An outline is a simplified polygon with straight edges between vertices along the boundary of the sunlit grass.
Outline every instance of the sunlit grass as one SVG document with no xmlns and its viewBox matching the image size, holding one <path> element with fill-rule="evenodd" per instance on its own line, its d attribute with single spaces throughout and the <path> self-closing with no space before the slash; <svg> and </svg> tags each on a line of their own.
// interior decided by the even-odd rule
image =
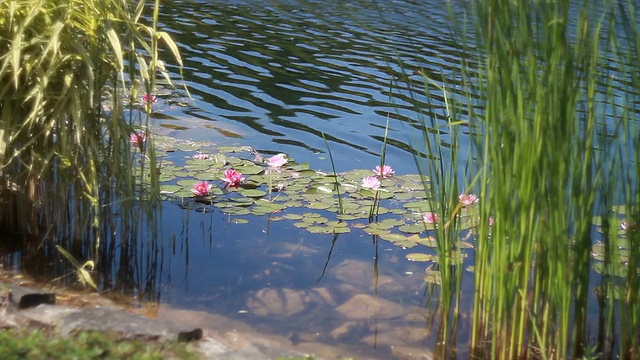
<svg viewBox="0 0 640 360">
<path fill-rule="evenodd" d="M 475 28 L 475 40 L 465 36 L 466 23 L 458 19 L 458 30 L 466 47 L 478 49 L 479 69 L 474 69 L 463 59 L 461 75 L 465 85 L 462 92 L 448 88 L 446 83 L 424 78 L 427 95 L 444 95 L 446 111 L 440 119 L 423 120 L 423 145 L 435 160 L 417 165 L 431 180 L 430 196 L 441 205 L 437 211 L 441 221 L 435 232 L 442 283 L 440 291 L 443 313 L 439 343 L 454 343 L 458 335 L 454 325 L 460 310 L 452 302 L 460 292 L 461 268 L 448 260 L 462 234 L 455 229 L 459 208 L 457 196 L 461 189 L 479 194 L 480 217 L 472 232 L 474 243 L 474 280 L 471 340 L 472 354 L 482 358 L 565 358 L 618 352 L 630 358 L 638 357 L 638 310 L 640 253 L 636 228 L 626 231 L 628 242 L 619 241 L 620 215 L 609 210 L 614 205 L 626 203 L 626 226 L 638 223 L 638 153 L 637 102 L 640 94 L 637 61 L 639 45 L 632 2 L 605 2 L 604 4 L 532 1 L 525 6 L 519 3 L 491 0 L 471 2 L 465 12 Z M 593 274 L 592 248 L 598 239 L 604 243 L 603 272 L 596 280 Z M 468 132 L 472 149 L 462 149 L 458 144 L 462 125 Z M 621 74 L 630 73 L 631 79 L 613 80 L 611 62 Z M 602 236 L 597 235 L 592 217 L 600 215 Z M 459 174 L 462 157 L 467 162 L 465 174 Z M 599 306 L 599 319 L 586 309 Z M 597 304 L 587 300 L 593 290 L 597 295 Z M 598 335 L 592 335 L 599 320 Z"/>
<path fill-rule="evenodd" d="M 10 0 L 0 2 L 0 201 L 0 229 L 23 234 L 28 248 L 54 248 L 51 243 L 60 245 L 81 262 L 90 259 L 98 262 L 101 243 L 109 231 L 108 221 L 117 211 L 121 222 L 131 218 L 133 205 L 139 198 L 152 199 L 157 190 L 157 166 L 148 128 L 149 114 L 152 110 L 150 102 L 141 105 L 140 99 L 143 94 L 151 95 L 155 90 L 156 74 L 165 74 L 163 62 L 158 58 L 159 44 L 164 44 L 181 66 L 177 47 L 167 34 L 156 28 L 159 2 L 111 0 L 107 1 Z M 146 133 L 146 140 L 135 148 L 130 145 L 130 134 L 139 131 Z"/>
</svg>

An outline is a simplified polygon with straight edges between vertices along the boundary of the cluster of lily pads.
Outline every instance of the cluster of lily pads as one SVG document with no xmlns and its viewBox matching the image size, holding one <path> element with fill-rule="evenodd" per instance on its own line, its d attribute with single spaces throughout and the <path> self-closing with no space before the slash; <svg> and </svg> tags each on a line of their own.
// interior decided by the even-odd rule
<svg viewBox="0 0 640 360">
<path fill-rule="evenodd" d="M 429 179 L 417 174 L 397 175 L 390 165 L 378 165 L 369 169 L 360 169 L 338 174 L 312 170 L 307 163 L 298 163 L 283 153 L 264 158 L 251 147 L 214 147 L 209 144 L 186 141 L 160 136 L 154 136 L 154 141 L 161 163 L 160 171 L 161 191 L 165 199 L 186 209 L 207 212 L 217 210 L 231 217 L 235 223 L 247 223 L 251 218 L 244 215 L 269 215 L 271 221 L 288 220 L 293 221 L 293 226 L 315 234 L 343 234 L 358 229 L 404 248 L 419 246 L 436 247 L 435 239 L 428 232 L 435 230 L 439 223 L 437 212 L 439 204 L 428 198 Z M 463 231 L 477 225 L 478 210 L 473 206 L 479 199 L 473 194 L 460 194 L 460 200 L 463 206 L 460 214 Z M 407 255 L 411 261 L 434 261 L 434 256 L 420 253 Z M 469 242 L 462 247 L 472 247 Z"/>
<path fill-rule="evenodd" d="M 630 270 L 631 246 L 628 238 L 628 234 L 633 231 L 638 231 L 638 226 L 625 218 L 629 210 L 627 206 L 621 205 L 617 205 L 610 208 L 613 215 L 609 217 L 608 240 L 614 243 L 610 247 L 602 241 L 597 241 L 593 244 L 591 254 L 594 260 L 593 269 L 595 272 L 606 276 L 611 276 L 623 279 L 628 278 Z M 617 298 L 624 298 L 625 294 L 624 286 L 621 283 L 614 286 L 613 296 Z M 603 218 L 599 216 L 593 218 L 593 223 L 599 233 L 604 233 L 603 222 Z M 610 259 L 610 265 L 607 265 L 606 259 L 608 255 Z M 640 269 L 636 267 L 635 271 L 640 277 Z M 596 291 L 600 291 L 597 286 Z"/>
<path fill-rule="evenodd" d="M 437 212 L 439 204 L 428 198 L 429 178 L 415 174 L 397 175 L 389 165 L 377 166 L 372 170 L 354 170 L 338 174 L 312 170 L 306 162 L 301 164 L 284 154 L 277 154 L 266 159 L 250 147 L 214 147 L 208 144 L 155 136 L 155 144 L 162 160 L 160 170 L 161 192 L 166 199 L 186 209 L 209 212 L 215 209 L 230 216 L 237 223 L 249 223 L 245 215 L 270 215 L 270 221 L 291 220 L 294 226 L 315 234 L 342 234 L 357 229 L 406 249 L 420 245 L 432 248 L 436 247 L 435 238 L 429 234 L 441 223 Z M 478 225 L 479 212 L 474 206 L 479 200 L 475 194 L 460 194 L 460 231 L 468 230 Z M 593 245 L 594 271 L 601 273 L 611 273 L 615 276 L 626 276 L 628 270 L 624 267 L 604 268 L 604 243 L 598 242 Z M 629 222 L 621 221 L 618 228 L 619 258 L 622 265 L 628 257 L 628 241 L 625 234 L 634 227 Z M 435 253 L 416 252 L 407 254 L 407 259 L 413 261 L 438 262 Z M 144 133 L 131 134 L 131 143 L 136 148 L 142 148 L 146 139 Z M 460 249 L 473 248 L 472 243 L 462 239 L 459 245 Z M 169 160 L 171 154 L 189 154 L 187 158 Z M 613 209 L 623 215 L 624 208 Z M 489 225 L 493 225 L 495 219 L 489 218 Z M 437 276 L 432 276 L 431 282 L 437 282 Z M 596 218 L 593 225 L 600 226 Z"/>
</svg>

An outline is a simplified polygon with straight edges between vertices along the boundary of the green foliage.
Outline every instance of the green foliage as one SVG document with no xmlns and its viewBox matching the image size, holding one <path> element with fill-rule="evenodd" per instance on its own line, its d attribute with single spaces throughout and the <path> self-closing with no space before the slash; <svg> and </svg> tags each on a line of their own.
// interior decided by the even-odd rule
<svg viewBox="0 0 640 360">
<path fill-rule="evenodd" d="M 169 358 L 182 359 L 198 359 L 202 357 L 188 350 L 184 344 L 174 343 L 159 344 L 140 341 L 122 340 L 114 336 L 92 332 L 79 332 L 65 339 L 59 336 L 42 331 L 12 330 L 0 330 L 0 351 L 3 359 L 98 359 L 165 359 Z"/>
<path fill-rule="evenodd" d="M 155 1 L 151 27 L 142 23 L 147 4 L 145 0 L 135 3 L 119 0 L 9 0 L 0 2 L 0 198 L 0 227 L 19 232 L 32 239 L 40 238 L 73 240 L 73 244 L 62 244 L 81 252 L 84 257 L 95 258 L 100 245 L 102 220 L 114 204 L 130 205 L 133 199 L 149 193 L 135 177 L 132 170 L 134 161 L 143 161 L 148 168 L 154 168 L 155 157 L 152 147 L 139 146 L 144 156 L 138 158 L 131 155 L 129 140 L 136 114 L 150 113 L 150 104 L 136 107 L 139 90 L 148 95 L 154 91 L 156 73 L 164 68 L 158 57 L 158 43 L 163 41 L 181 65 L 177 48 L 167 34 L 156 29 L 159 1 Z M 153 172 L 142 172 L 141 177 L 151 176 L 151 183 L 157 183 Z M 138 115 L 140 127 L 146 125 L 144 118 Z"/>
<path fill-rule="evenodd" d="M 604 250 L 597 292 L 603 325 L 596 351 L 606 357 L 615 351 L 610 344 L 619 342 L 623 356 L 637 357 L 640 296 L 639 276 L 640 254 L 637 229 L 640 199 L 637 185 L 640 174 L 637 104 L 640 96 L 637 61 L 639 45 L 632 2 L 567 2 L 529 1 L 525 7 L 522 3 L 496 0 L 471 1 L 465 13 L 473 20 L 475 40 L 464 38 L 467 23 L 457 24 L 470 59 L 462 64 L 463 94 L 455 94 L 445 83 L 426 78 L 427 95 L 445 94 L 446 126 L 435 120 L 424 126 L 425 146 L 435 160 L 418 166 L 432 178 L 432 198 L 442 204 L 439 216 L 447 222 L 435 230 L 439 258 L 454 251 L 462 234 L 456 224 L 460 207 L 455 198 L 459 192 L 458 153 L 468 150 L 457 146 L 461 124 L 470 127 L 470 143 L 465 187 L 480 195 L 480 222 L 473 234 L 475 248 L 472 347 L 475 356 L 485 358 L 580 358 L 594 352 L 589 346 L 587 314 L 592 261 L 591 252 L 597 239 Z M 439 264 L 442 278 L 441 300 L 445 313 L 457 318 L 457 308 L 448 308 L 460 285 L 460 269 L 447 262 Z M 608 210 L 623 200 L 629 212 L 626 219 L 631 226 L 627 244 L 619 241 L 619 215 Z M 456 331 L 447 329 L 449 322 L 443 319 L 442 343 L 455 343 Z M 599 214 L 603 237 L 596 239 L 592 218 Z M 609 70 L 612 66 L 631 78 L 616 82 Z M 442 132 L 429 129 L 445 129 L 450 146 L 444 150 Z M 625 279 L 623 286 L 608 273 Z"/>
</svg>

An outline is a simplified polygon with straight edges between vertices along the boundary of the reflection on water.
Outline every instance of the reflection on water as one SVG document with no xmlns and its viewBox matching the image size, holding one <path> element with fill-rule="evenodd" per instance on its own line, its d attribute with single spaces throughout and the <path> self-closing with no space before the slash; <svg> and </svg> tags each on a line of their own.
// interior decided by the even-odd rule
<svg viewBox="0 0 640 360">
<path fill-rule="evenodd" d="M 420 93 L 411 93 L 405 79 L 419 83 L 423 81 L 416 71 L 424 69 L 437 80 L 445 76 L 451 85 L 456 85 L 456 69 L 462 54 L 449 34 L 447 2 L 435 1 L 430 3 L 357 1 L 348 3 L 293 1 L 271 1 L 267 6 L 262 2 L 170 1 L 163 4 L 163 25 L 182 46 L 185 63 L 185 77 L 196 101 L 182 115 L 223 123 L 236 123 L 254 136 L 245 139 L 259 149 L 295 154 L 300 161 L 319 161 L 317 154 L 327 151 L 321 134 L 325 133 L 334 152 L 342 155 L 336 159 L 338 171 L 353 169 L 353 160 L 363 163 L 376 163 L 387 117 L 394 118 L 391 126 L 388 158 L 403 172 L 414 172 L 409 141 L 418 142 L 416 122 L 426 108 L 425 99 Z M 435 103 L 437 110 L 443 105 Z"/>
<path fill-rule="evenodd" d="M 423 93 L 410 91 L 421 86 L 420 69 L 436 80 L 444 80 L 455 90 L 460 84 L 459 64 L 462 58 L 470 62 L 449 30 L 449 3 L 456 7 L 456 1 L 268 1 L 202 1 L 174 0 L 162 2 L 162 26 L 180 45 L 185 64 L 184 77 L 194 100 L 184 103 L 182 93 L 157 94 L 160 100 L 154 115 L 158 133 L 184 139 L 253 146 L 264 154 L 286 153 L 316 169 L 330 170 L 322 133 L 326 134 L 339 172 L 360 168 L 370 169 L 378 163 L 387 120 L 391 118 L 386 161 L 399 173 L 415 173 L 414 150 L 410 144 L 419 142 L 418 120 L 422 117 L 445 119 L 442 93 L 430 93 L 436 113 L 426 113 L 427 100 Z M 104 271 L 100 280 L 107 290 L 136 296 L 140 301 L 158 301 L 178 307 L 218 313 L 250 324 L 254 329 L 286 337 L 293 344 L 323 354 L 383 359 L 410 354 L 424 354 L 434 348 L 438 322 L 424 278 L 425 264 L 406 261 L 407 250 L 358 231 L 336 236 L 309 234 L 286 221 L 272 222 L 269 217 L 238 217 L 249 220 L 249 224 L 238 224 L 235 217 L 216 211 L 206 213 L 184 210 L 173 204 L 164 202 L 156 233 L 135 227 L 122 234 L 106 229 L 101 264 Z M 48 269 L 53 261 L 61 267 L 54 249 L 43 249 L 45 262 L 40 258 L 22 265 L 31 270 Z M 191 154 L 178 152 L 170 157 L 179 163 Z M 471 293 L 462 291 L 462 304 L 468 304 Z M 13 257 L 4 257 L 5 265 L 19 262 Z M 469 288 L 471 274 L 463 279 L 463 287 Z M 463 315 L 460 332 L 467 326 Z"/>
<path fill-rule="evenodd" d="M 163 213 L 165 217 L 175 219 L 188 216 L 188 221 L 175 240 L 177 246 L 169 264 L 165 268 L 166 276 L 163 280 L 162 301 L 174 307 L 214 312 L 250 324 L 255 331 L 283 336 L 300 349 L 313 349 L 320 356 L 323 350 L 332 349 L 327 355 L 337 353 L 342 356 L 354 355 L 360 358 L 389 358 L 393 351 L 425 352 L 434 345 L 430 341 L 433 319 L 428 313 L 434 310 L 426 305 L 428 293 L 423 282 L 425 264 L 406 261 L 405 256 L 409 251 L 357 231 L 344 235 L 316 235 L 301 231 L 293 226 L 291 221 L 270 221 L 269 217 L 252 218 L 249 224 L 235 224 L 234 219 L 218 212 L 189 214 L 173 205 L 166 205 Z M 174 224 L 166 223 L 165 233 L 175 232 Z"/>
</svg>

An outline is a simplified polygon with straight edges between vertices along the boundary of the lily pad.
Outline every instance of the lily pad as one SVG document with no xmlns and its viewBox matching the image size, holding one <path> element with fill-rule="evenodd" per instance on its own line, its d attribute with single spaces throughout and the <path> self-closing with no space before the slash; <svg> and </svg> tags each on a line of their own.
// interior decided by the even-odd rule
<svg viewBox="0 0 640 360">
<path fill-rule="evenodd" d="M 410 234 L 417 234 L 422 232 L 425 231 L 425 226 L 422 224 L 406 224 L 408 225 L 403 225 L 397 228 L 401 231 Z"/>
<path fill-rule="evenodd" d="M 174 193 L 183 189 L 183 187 L 178 185 L 161 185 L 160 188 L 160 192 L 163 193 Z"/>
<path fill-rule="evenodd" d="M 238 192 L 241 194 L 248 197 L 257 198 L 263 197 L 268 194 L 265 191 L 256 189 L 243 189 Z"/>
<path fill-rule="evenodd" d="M 434 255 L 421 253 L 411 253 L 406 255 L 406 257 L 409 261 L 424 262 L 429 262 L 434 261 Z"/>
</svg>

